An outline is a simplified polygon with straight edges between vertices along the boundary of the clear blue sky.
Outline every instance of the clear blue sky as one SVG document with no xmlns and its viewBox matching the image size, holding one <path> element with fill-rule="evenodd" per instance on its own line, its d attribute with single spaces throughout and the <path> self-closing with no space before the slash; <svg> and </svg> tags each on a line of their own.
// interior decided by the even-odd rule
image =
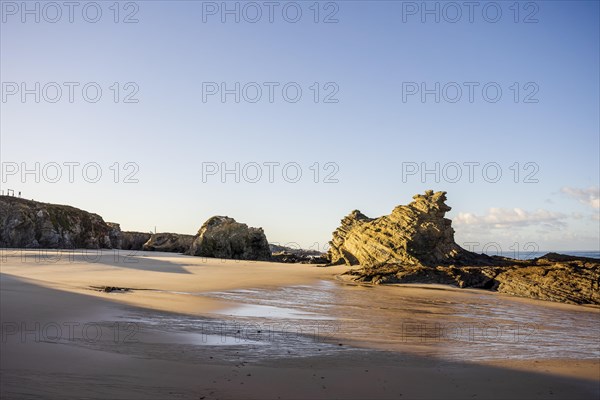
<svg viewBox="0 0 600 400">
<path fill-rule="evenodd" d="M 256 10 L 240 1 L 240 23 L 231 14 L 221 23 L 221 2 L 179 1 L 144 1 L 121 5 L 117 24 L 112 1 L 99 3 L 103 14 L 97 23 L 86 22 L 81 7 L 74 9 L 72 24 L 66 7 L 55 24 L 56 10 L 40 6 L 40 23 L 21 9 L 21 2 L 2 2 L 1 36 L 1 157 L 4 168 L 40 163 L 50 175 L 52 162 L 62 165 L 62 179 L 52 184 L 40 171 L 40 183 L 33 176 L 7 175 L 2 185 L 35 200 L 72 205 L 101 215 L 108 221 L 120 222 L 123 229 L 194 233 L 211 215 L 227 215 L 253 226 L 263 226 L 270 242 L 325 245 L 342 217 L 355 208 L 372 217 L 385 214 L 427 189 L 446 190 L 458 242 L 499 242 L 506 252 L 512 243 L 534 242 L 540 250 L 597 250 L 600 246 L 598 195 L 600 142 L 599 111 L 599 3 L 595 1 L 558 1 L 520 2 L 518 17 L 511 2 L 497 2 L 503 15 L 494 24 L 495 10 L 481 1 L 469 21 L 468 8 L 454 24 L 455 10 L 440 2 L 439 24 L 431 14 L 421 21 L 421 2 L 367 1 L 320 2 L 318 20 L 315 24 L 315 1 L 297 2 L 303 14 L 295 24 L 295 5 L 277 1 L 271 24 L 267 8 L 260 2 L 262 18 L 250 24 Z M 263 88 L 262 98 L 254 104 L 229 94 L 223 104 L 218 93 L 203 100 L 203 82 L 225 82 L 229 88 L 255 81 Z M 203 168 L 210 162 L 262 166 L 263 178 L 256 183 L 216 175 L 203 177 Z M 462 164 L 463 178 L 456 182 L 432 176 L 402 176 L 408 162 L 429 167 Z M 420 93 L 408 97 L 406 82 L 425 83 L 429 89 L 455 81 L 464 90 L 456 103 L 445 100 L 456 96 L 452 84 L 437 104 L 432 93 L 422 103 Z M 104 173 L 98 183 L 87 183 L 77 167 L 73 183 L 68 181 L 65 162 L 98 163 Z M 298 183 L 287 182 L 277 166 L 273 183 L 268 182 L 266 162 L 299 163 L 303 175 Z M 37 104 L 32 95 L 11 94 L 23 81 L 29 89 L 56 81 L 63 89 L 61 100 L 51 104 L 55 89 L 50 85 Z M 294 104 L 282 98 L 282 86 L 295 81 L 302 89 L 302 98 Z M 82 98 L 81 87 L 95 81 L 103 91 L 96 104 Z M 503 177 L 496 183 L 485 181 L 480 166 L 497 162 Z M 502 97 L 495 104 L 483 98 L 482 87 L 491 81 L 502 89 Z M 126 162 L 136 162 L 138 183 L 123 183 Z M 334 166 L 325 169 L 325 163 L 336 163 L 335 183 L 322 182 Z M 473 183 L 468 181 L 466 162 L 477 162 Z M 73 104 L 69 102 L 66 82 L 76 82 Z M 272 104 L 264 82 L 277 82 Z M 465 82 L 479 83 L 470 102 Z M 114 183 L 111 164 L 120 163 L 119 183 Z M 119 82 L 119 103 L 113 101 L 112 83 Z M 136 103 L 122 102 L 137 86 Z M 337 103 L 322 102 L 335 88 Z M 313 102 L 314 82 L 319 82 L 319 102 Z M 319 163 L 319 183 L 314 183 L 314 162 Z M 519 162 L 520 174 L 515 184 L 513 163 Z M 88 6 L 86 18 L 93 21 L 96 11 Z M 122 23 L 131 12 L 138 23 Z M 537 183 L 523 182 L 530 171 Z M 254 97 L 254 88 L 248 87 L 247 98 Z M 338 19 L 338 23 L 323 23 L 326 18 Z M 520 90 L 514 102 L 516 81 Z"/>
</svg>

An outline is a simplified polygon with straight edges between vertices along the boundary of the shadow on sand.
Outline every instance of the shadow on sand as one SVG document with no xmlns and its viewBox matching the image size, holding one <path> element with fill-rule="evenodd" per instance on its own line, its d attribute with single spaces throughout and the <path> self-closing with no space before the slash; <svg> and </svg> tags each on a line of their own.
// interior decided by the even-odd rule
<svg viewBox="0 0 600 400">
<path fill-rule="evenodd" d="M 33 262 L 39 264 L 46 264 L 50 265 L 56 263 L 88 264 L 92 266 L 95 264 L 103 264 L 116 268 L 120 268 L 158 272 L 181 274 L 190 274 L 180 263 L 174 263 L 165 259 L 171 256 L 180 255 L 179 253 L 153 252 L 144 252 L 132 250 L 106 249 L 0 249 L 0 258 L 4 261 L 7 257 L 11 257 L 11 261 L 18 257 L 23 262 Z"/>
</svg>

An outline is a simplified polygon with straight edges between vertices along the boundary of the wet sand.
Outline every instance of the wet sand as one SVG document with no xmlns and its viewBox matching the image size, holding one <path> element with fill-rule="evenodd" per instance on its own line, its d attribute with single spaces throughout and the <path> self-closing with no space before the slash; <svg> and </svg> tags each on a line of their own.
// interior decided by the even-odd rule
<svg viewBox="0 0 600 400">
<path fill-rule="evenodd" d="M 361 287 L 345 285 L 333 278 L 346 267 L 321 268 L 310 265 L 240 262 L 197 258 L 164 253 L 138 253 L 125 260 L 108 252 L 101 257 L 62 254 L 59 259 L 34 259 L 36 252 L 4 251 L 0 273 L 0 305 L 2 325 L 0 394 L 2 398 L 141 398 L 221 399 L 238 398 L 375 398 L 598 398 L 600 391 L 599 339 L 600 315 L 597 309 L 512 298 L 486 292 L 410 287 Z M 115 286 L 142 289 L 124 293 L 104 293 L 90 290 L 89 286 Z"/>
</svg>

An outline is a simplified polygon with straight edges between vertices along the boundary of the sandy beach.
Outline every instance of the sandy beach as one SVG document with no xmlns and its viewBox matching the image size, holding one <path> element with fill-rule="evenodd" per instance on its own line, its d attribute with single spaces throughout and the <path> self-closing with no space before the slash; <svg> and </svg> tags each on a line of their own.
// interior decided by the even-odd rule
<svg viewBox="0 0 600 400">
<path fill-rule="evenodd" d="M 600 396 L 599 342 L 600 314 L 598 308 L 561 305 L 500 295 L 474 290 L 459 290 L 440 287 L 368 287 L 347 285 L 334 278 L 348 267 L 317 267 L 313 265 L 223 260 L 152 252 L 93 253 L 48 251 L 42 260 L 38 251 L 3 250 L 0 284 L 2 329 L 1 398 L 98 398 L 263 399 L 346 398 L 350 399 L 421 398 L 522 398 L 591 399 Z M 129 288 L 134 290 L 107 293 L 91 289 L 106 286 Z"/>
<path fill-rule="evenodd" d="M 2 1 L 0 8 L 0 400 L 202 400 L 565 399 L 600 400 L 600 1 L 333 1 Z"/>
</svg>

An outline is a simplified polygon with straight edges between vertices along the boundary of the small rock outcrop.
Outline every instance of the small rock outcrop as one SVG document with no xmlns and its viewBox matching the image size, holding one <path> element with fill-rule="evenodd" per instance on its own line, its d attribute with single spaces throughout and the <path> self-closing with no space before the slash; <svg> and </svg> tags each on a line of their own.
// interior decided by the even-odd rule
<svg viewBox="0 0 600 400">
<path fill-rule="evenodd" d="M 153 234 L 144 232 L 126 231 L 122 231 L 120 237 L 121 240 L 120 249 L 127 250 L 142 250 L 145 243 L 149 241 Z"/>
<path fill-rule="evenodd" d="M 376 265 L 388 263 L 400 263 L 408 265 L 447 265 L 455 263 L 476 263 L 487 262 L 488 257 L 469 252 L 454 242 L 454 230 L 451 226 L 451 220 L 445 218 L 445 213 L 451 209 L 446 203 L 446 192 L 434 192 L 430 190 L 423 195 L 418 194 L 413 197 L 414 201 L 405 206 L 401 205 L 396 207 L 391 214 L 373 219 L 366 216 L 356 209 L 341 221 L 341 225 L 333 234 L 328 256 L 332 264 L 362 265 Z"/>
<path fill-rule="evenodd" d="M 186 253 L 189 249 L 195 236 L 190 235 L 171 233 L 157 233 L 155 234 L 151 234 L 149 239 L 142 245 L 142 250 L 147 251 L 156 251 L 167 252 Z"/>
<path fill-rule="evenodd" d="M 198 256 L 230 259 L 251 260 L 270 260 L 271 253 L 267 239 L 261 227 L 257 228 L 249 227 L 245 224 L 236 222 L 233 218 L 222 216 L 214 216 L 207 220 L 202 226 L 193 240 L 190 248 L 188 254 Z"/>
<path fill-rule="evenodd" d="M 283 246 L 278 244 L 270 243 L 269 246 L 272 254 L 271 257 L 271 261 L 275 262 L 286 263 L 318 264 L 327 264 L 328 260 L 325 253 L 316 250 L 304 249 L 300 248 L 299 246 L 295 247 Z"/>
<path fill-rule="evenodd" d="M 15 248 L 76 248 L 95 249 L 106 248 L 110 249 L 119 247 L 119 228 L 104 221 L 99 215 L 68 206 L 43 203 L 10 196 L 0 196 L 0 247 Z"/>
</svg>

